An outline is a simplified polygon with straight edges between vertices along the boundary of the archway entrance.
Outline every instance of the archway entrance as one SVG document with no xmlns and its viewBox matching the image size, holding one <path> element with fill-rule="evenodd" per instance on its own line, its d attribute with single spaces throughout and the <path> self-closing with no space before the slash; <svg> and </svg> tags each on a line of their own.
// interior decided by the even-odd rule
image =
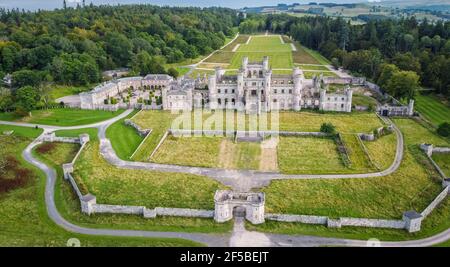
<svg viewBox="0 0 450 267">
<path fill-rule="evenodd" d="M 238 217 L 245 217 L 246 215 L 246 210 L 244 206 L 237 206 L 233 208 L 233 215 L 235 218 Z"/>
</svg>

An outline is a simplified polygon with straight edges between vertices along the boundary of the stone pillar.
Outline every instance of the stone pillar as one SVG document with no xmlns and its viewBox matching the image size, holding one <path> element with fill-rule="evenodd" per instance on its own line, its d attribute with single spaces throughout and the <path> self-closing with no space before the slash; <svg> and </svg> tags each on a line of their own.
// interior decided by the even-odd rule
<svg viewBox="0 0 450 267">
<path fill-rule="evenodd" d="M 80 134 L 79 136 L 81 146 L 82 145 L 90 141 L 90 136 L 87 134 Z"/>
<path fill-rule="evenodd" d="M 415 211 L 408 211 L 403 213 L 403 220 L 405 223 L 405 229 L 410 233 L 420 231 L 421 227 L 421 223 L 423 219 L 423 216 Z"/>
<path fill-rule="evenodd" d="M 408 116 L 413 116 L 414 112 L 414 100 L 412 99 L 409 100 L 408 109 Z"/>
<path fill-rule="evenodd" d="M 150 209 L 144 208 L 143 211 L 143 217 L 146 218 L 155 218 L 157 214 L 156 215 L 156 210 L 154 209 Z"/>
<path fill-rule="evenodd" d="M 341 218 L 335 219 L 328 218 L 327 221 L 327 227 L 330 228 L 340 228 L 342 227 L 342 223 L 340 219 Z"/>
<path fill-rule="evenodd" d="M 351 112 L 352 106 L 352 100 L 353 90 L 350 88 L 349 87 L 346 91 L 347 98 L 346 105 L 346 110 L 344 111 L 348 112 Z"/>
<path fill-rule="evenodd" d="M 217 97 L 216 78 L 216 74 L 214 74 L 209 76 L 208 84 L 209 96 L 209 108 L 212 109 L 217 109 Z"/>
<path fill-rule="evenodd" d="M 429 157 L 431 157 L 433 152 L 433 145 L 431 144 L 421 144 L 420 147 Z"/>
<path fill-rule="evenodd" d="M 67 163 L 62 165 L 64 176 L 64 177 L 66 180 L 69 179 L 69 175 L 71 172 L 72 174 L 74 170 L 73 163 Z"/>
<path fill-rule="evenodd" d="M 226 203 L 220 203 L 216 202 L 215 204 L 214 219 L 215 221 L 220 223 L 225 222 L 231 219 L 232 219 L 233 213 L 232 215 L 232 210 L 228 204 Z"/>
<path fill-rule="evenodd" d="M 94 206 L 96 203 L 96 198 L 95 196 L 91 194 L 86 194 L 88 195 L 85 195 L 80 199 L 81 207 L 82 212 L 87 214 L 89 215 L 95 212 L 94 207 Z"/>
<path fill-rule="evenodd" d="M 447 179 L 443 179 L 442 184 L 443 188 L 449 187 L 450 189 L 450 178 L 445 178 Z M 449 188 L 448 194 L 450 194 L 450 190 Z"/>
</svg>

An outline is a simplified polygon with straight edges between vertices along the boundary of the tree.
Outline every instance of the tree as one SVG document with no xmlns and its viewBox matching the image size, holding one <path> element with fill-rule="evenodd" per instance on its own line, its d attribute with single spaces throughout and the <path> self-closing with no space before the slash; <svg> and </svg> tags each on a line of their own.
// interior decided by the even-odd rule
<svg viewBox="0 0 450 267">
<path fill-rule="evenodd" d="M 419 76 L 415 72 L 409 71 L 399 71 L 392 74 L 391 78 L 388 82 L 386 87 L 386 91 L 391 95 L 397 98 L 413 98 L 415 94 L 419 87 Z"/>
<path fill-rule="evenodd" d="M 11 90 L 10 90 L 6 88 L 0 88 L 0 111 L 4 111 L 3 112 L 12 110 L 13 104 L 14 103 L 12 97 Z"/>
<path fill-rule="evenodd" d="M 26 86 L 18 89 L 16 93 L 16 108 L 28 112 L 31 117 L 31 110 L 35 109 L 37 106 L 38 102 L 40 99 L 40 97 L 37 90 L 31 86 Z"/>
<path fill-rule="evenodd" d="M 12 86 L 16 88 L 20 87 L 29 86 L 37 86 L 43 79 L 42 75 L 43 74 L 38 71 L 30 70 L 25 70 L 20 70 L 13 73 L 12 74 Z"/>
<path fill-rule="evenodd" d="M 173 77 L 176 78 L 179 76 L 179 72 L 174 68 L 172 67 L 168 69 L 168 74 Z"/>
<path fill-rule="evenodd" d="M 450 123 L 446 122 L 443 123 L 438 126 L 437 133 L 442 136 L 446 137 L 450 136 Z"/>
<path fill-rule="evenodd" d="M 399 70 L 397 66 L 396 65 L 384 63 L 385 64 L 381 64 L 379 72 L 379 76 L 377 80 L 377 84 L 383 89 L 386 89 L 388 83 L 391 79 L 394 73 L 397 73 Z"/>
<path fill-rule="evenodd" d="M 320 132 L 330 134 L 335 134 L 336 132 L 335 126 L 331 123 L 324 123 L 321 125 Z"/>
</svg>

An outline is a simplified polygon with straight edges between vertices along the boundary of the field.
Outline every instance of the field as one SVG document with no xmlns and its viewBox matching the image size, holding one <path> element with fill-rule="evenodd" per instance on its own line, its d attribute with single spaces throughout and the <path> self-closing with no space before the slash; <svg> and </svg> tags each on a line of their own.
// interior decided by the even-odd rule
<svg viewBox="0 0 450 267">
<path fill-rule="evenodd" d="M 264 189 L 266 196 L 266 212 L 281 212 L 301 214 L 325 215 L 333 217 L 338 217 L 342 216 L 351 217 L 386 218 L 399 219 L 405 210 L 411 210 L 422 211 L 441 189 L 440 181 L 433 167 L 417 146 L 425 140 L 449 146 L 449 143 L 412 120 L 406 119 L 395 119 L 396 123 L 404 134 L 406 144 L 405 149 L 405 157 L 400 167 L 394 174 L 379 178 L 334 180 L 294 180 L 276 181 Z M 438 233 L 450 227 L 450 199 L 445 199 L 423 223 L 421 231 L 413 234 L 403 231 L 387 229 L 376 229 L 352 227 L 345 227 L 341 229 L 331 229 L 327 227 L 293 223 L 267 222 L 261 225 L 246 225 L 248 229 L 287 234 L 308 234 L 346 238 L 356 238 L 360 239 L 377 238 L 383 240 L 400 240 L 421 238 Z M 390 138 L 395 135 L 388 135 L 380 139 Z"/>
<path fill-rule="evenodd" d="M 280 141 L 278 145 L 278 152 L 279 168 L 283 173 L 294 174 L 315 174 L 338 173 L 346 170 L 342 162 L 333 139 L 329 138 L 309 137 L 280 137 Z"/>
<path fill-rule="evenodd" d="M 74 176 L 81 186 L 86 188 L 97 197 L 97 202 L 105 204 L 138 205 L 150 208 L 160 207 L 196 208 L 203 209 L 213 209 L 214 205 L 212 201 L 215 190 L 223 187 L 220 184 L 208 178 L 200 176 L 177 173 L 165 173 L 141 170 L 121 169 L 109 165 L 102 157 L 99 152 L 98 142 L 90 142 L 76 164 L 75 169 Z"/>
<path fill-rule="evenodd" d="M 0 120 L 5 120 L 10 121 L 31 123 L 48 125 L 67 126 L 72 126 L 88 124 L 94 123 L 106 120 L 114 117 L 118 115 L 124 111 L 120 110 L 113 112 L 109 111 L 93 110 L 87 110 L 64 108 L 59 109 L 35 110 L 31 112 L 32 116 L 27 116 L 21 118 L 16 115 L 12 113 L 0 113 Z"/>
<path fill-rule="evenodd" d="M 263 190 L 266 194 L 266 211 L 279 213 L 324 215 L 334 217 L 343 216 L 352 217 L 400 219 L 403 211 L 412 210 L 422 211 L 441 189 L 440 180 L 430 163 L 417 146 L 422 141 L 414 138 L 415 129 L 423 127 L 411 120 L 398 120 L 400 128 L 405 136 L 406 146 L 404 159 L 399 169 L 393 174 L 381 178 L 359 179 L 327 180 L 322 179 L 273 181 L 270 185 Z M 423 138 L 431 140 L 438 137 L 425 129 Z M 325 154 L 321 156 L 330 157 Z"/>
<path fill-rule="evenodd" d="M 175 164 L 179 165 L 216 168 L 218 167 L 230 169 L 259 169 L 260 158 L 259 157 L 261 149 L 259 143 L 238 142 L 236 143 L 228 138 L 222 137 L 180 137 L 168 136 L 152 158 L 150 160 L 159 163 Z"/>
<path fill-rule="evenodd" d="M 66 231 L 55 224 L 48 217 L 44 201 L 45 177 L 42 173 L 24 161 L 21 156 L 23 150 L 42 130 L 36 130 L 32 128 L 25 128 L 0 125 L 0 129 L 5 130 L 14 130 L 13 136 L 1 136 L 2 140 L 2 148 L 0 151 L 0 158 L 7 156 L 11 156 L 17 159 L 22 167 L 26 168 L 32 171 L 32 180 L 24 186 L 15 189 L 7 193 L 0 194 L 0 216 L 1 220 L 0 235 L 0 246 L 21 246 L 65 247 L 69 238 L 75 238 L 79 239 L 82 247 L 93 246 L 198 246 L 199 244 L 184 240 L 178 239 L 150 238 L 131 238 L 82 235 Z M 50 157 L 63 160 L 69 157 L 65 154 Z"/>
<path fill-rule="evenodd" d="M 137 111 L 134 111 L 125 118 L 122 119 L 109 126 L 106 132 L 106 137 L 110 140 L 114 150 L 120 159 L 129 160 L 132 155 L 142 141 L 143 141 L 144 137 L 141 137 L 133 127 L 125 125 L 124 120 L 129 119 L 137 113 Z"/>
<path fill-rule="evenodd" d="M 415 103 L 415 107 L 424 117 L 430 121 L 435 125 L 438 125 L 444 122 L 450 122 L 450 107 L 439 100 L 436 96 L 430 95 L 417 95 L 415 98 L 416 102 Z"/>
</svg>

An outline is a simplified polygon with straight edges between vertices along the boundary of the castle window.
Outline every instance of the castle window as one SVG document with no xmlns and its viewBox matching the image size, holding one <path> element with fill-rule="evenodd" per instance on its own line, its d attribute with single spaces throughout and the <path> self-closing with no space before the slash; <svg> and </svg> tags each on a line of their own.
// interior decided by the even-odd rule
<svg viewBox="0 0 450 267">
<path fill-rule="evenodd" d="M 341 108 L 344 108 L 344 104 L 341 104 Z"/>
<path fill-rule="evenodd" d="M 344 97 L 342 97 L 342 101 L 344 101 Z"/>
<path fill-rule="evenodd" d="M 218 89 L 218 93 L 220 94 L 221 93 L 221 89 Z"/>
<path fill-rule="evenodd" d="M 222 102 L 220 98 L 218 99 L 218 103 L 220 106 Z"/>
<path fill-rule="evenodd" d="M 289 89 L 289 94 L 292 94 L 292 89 Z"/>
<path fill-rule="evenodd" d="M 256 96 L 257 95 L 257 91 L 256 90 L 252 90 L 251 93 L 252 96 Z"/>
<path fill-rule="evenodd" d="M 232 89 L 232 93 L 235 93 L 235 89 Z"/>
<path fill-rule="evenodd" d="M 277 101 L 277 99 L 273 99 L 273 102 L 276 103 Z"/>
<path fill-rule="evenodd" d="M 264 94 L 264 90 L 261 90 L 261 94 Z"/>
<path fill-rule="evenodd" d="M 225 94 L 229 93 L 228 92 L 227 88 L 226 90 L 225 88 Z"/>
<path fill-rule="evenodd" d="M 328 102 L 330 100 L 329 96 L 328 98 Z"/>
<path fill-rule="evenodd" d="M 234 105 L 235 102 L 235 99 L 233 98 L 232 97 L 231 101 Z"/>
<path fill-rule="evenodd" d="M 285 92 L 284 88 L 283 90 L 282 88 L 281 93 L 284 94 Z"/>
<path fill-rule="evenodd" d="M 276 94 L 277 93 L 277 89 L 274 89 L 274 93 Z"/>
</svg>

